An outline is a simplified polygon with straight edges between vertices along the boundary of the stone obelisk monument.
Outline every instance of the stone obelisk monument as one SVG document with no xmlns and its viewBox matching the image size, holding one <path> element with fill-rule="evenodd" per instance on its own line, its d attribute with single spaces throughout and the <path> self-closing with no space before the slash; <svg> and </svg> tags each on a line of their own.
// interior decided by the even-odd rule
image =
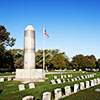
<svg viewBox="0 0 100 100">
<path fill-rule="evenodd" d="M 34 28 L 30 25 L 26 27 L 24 33 L 24 68 L 27 69 L 35 69 L 35 32 Z"/>
<path fill-rule="evenodd" d="M 44 71 L 41 69 L 36 69 L 35 66 L 35 29 L 30 25 L 29 25 L 25 28 L 24 33 L 24 69 L 16 69 L 16 79 L 22 81 L 30 81 L 37 82 L 35 81 L 41 82 L 39 81 L 44 81 Z"/>
</svg>

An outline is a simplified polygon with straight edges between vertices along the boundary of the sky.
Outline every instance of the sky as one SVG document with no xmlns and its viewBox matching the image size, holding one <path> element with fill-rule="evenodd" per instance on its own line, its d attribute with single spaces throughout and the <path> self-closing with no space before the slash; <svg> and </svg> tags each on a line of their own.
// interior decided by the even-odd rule
<svg viewBox="0 0 100 100">
<path fill-rule="evenodd" d="M 48 49 L 58 49 L 62 52 L 66 52 L 66 54 L 70 59 L 74 56 L 78 54 L 89 55 L 95 55 L 97 59 L 100 58 L 100 47 L 99 43 L 100 37 L 100 0 L 0 0 L 0 25 L 4 25 L 6 27 L 7 31 L 11 33 L 10 37 L 12 37 L 16 38 L 16 40 L 15 45 L 11 48 L 6 48 L 9 49 L 24 49 L 24 30 L 27 25 L 31 25 L 35 28 L 36 42 L 36 51 L 39 49 L 43 49 L 43 27 L 47 28 L 46 29 L 46 32 L 49 34 L 50 38 L 45 37 L 45 48 Z"/>
</svg>

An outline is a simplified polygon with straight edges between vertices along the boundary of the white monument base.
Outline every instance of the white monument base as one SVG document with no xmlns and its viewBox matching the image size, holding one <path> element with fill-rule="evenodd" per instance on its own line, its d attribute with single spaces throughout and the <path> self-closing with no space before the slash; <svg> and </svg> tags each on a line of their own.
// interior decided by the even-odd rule
<svg viewBox="0 0 100 100">
<path fill-rule="evenodd" d="M 41 82 L 45 81 L 45 74 L 44 70 L 40 69 L 16 69 L 16 80 L 21 81 L 26 81 L 37 82 Z"/>
</svg>

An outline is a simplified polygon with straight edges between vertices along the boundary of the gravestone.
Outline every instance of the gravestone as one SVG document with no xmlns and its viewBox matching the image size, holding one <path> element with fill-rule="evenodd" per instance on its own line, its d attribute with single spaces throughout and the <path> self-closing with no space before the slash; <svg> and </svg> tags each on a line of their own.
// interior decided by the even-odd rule
<svg viewBox="0 0 100 100">
<path fill-rule="evenodd" d="M 70 77 L 73 77 L 71 74 Z"/>
<path fill-rule="evenodd" d="M 82 71 L 82 69 L 79 69 L 79 71 Z"/>
<path fill-rule="evenodd" d="M 65 76 L 64 74 L 64 78 L 67 78 L 66 74 Z"/>
<path fill-rule="evenodd" d="M 73 69 L 73 71 L 76 71 L 76 69 Z"/>
<path fill-rule="evenodd" d="M 71 75 L 68 75 L 68 79 L 70 76 Z"/>
<path fill-rule="evenodd" d="M 79 84 L 74 84 L 74 93 L 78 92 L 79 90 Z"/>
<path fill-rule="evenodd" d="M 57 79 L 57 76 L 54 76 L 54 79 Z"/>
<path fill-rule="evenodd" d="M 91 86 L 94 86 L 94 80 L 90 80 L 91 84 Z"/>
<path fill-rule="evenodd" d="M 70 79 L 67 79 L 67 82 L 70 82 Z"/>
<path fill-rule="evenodd" d="M 34 100 L 34 96 L 27 96 L 23 98 L 21 99 L 23 100 Z"/>
<path fill-rule="evenodd" d="M 75 79 L 71 79 L 72 83 L 74 80 Z"/>
<path fill-rule="evenodd" d="M 90 78 L 90 75 L 87 75 L 88 78 Z"/>
<path fill-rule="evenodd" d="M 51 84 L 56 84 L 55 80 L 51 80 L 51 82 L 50 80 Z"/>
<path fill-rule="evenodd" d="M 96 92 L 100 92 L 100 89 L 95 89 Z"/>
<path fill-rule="evenodd" d="M 44 92 L 42 98 L 42 100 L 51 100 L 51 92 Z"/>
<path fill-rule="evenodd" d="M 97 80 L 96 79 L 92 80 L 94 81 L 94 85 L 97 85 Z"/>
<path fill-rule="evenodd" d="M 62 83 L 60 79 L 57 79 L 57 83 L 59 84 Z"/>
<path fill-rule="evenodd" d="M 63 83 L 66 83 L 66 80 L 64 78 L 62 79 Z"/>
<path fill-rule="evenodd" d="M 35 88 L 35 87 L 34 83 L 29 83 L 29 89 Z"/>
<path fill-rule="evenodd" d="M 13 79 L 9 77 L 8 76 L 8 81 L 11 81 Z"/>
<path fill-rule="evenodd" d="M 82 79 L 84 79 L 84 76 L 81 76 Z"/>
<path fill-rule="evenodd" d="M 88 78 L 86 74 L 85 76 L 86 80 Z"/>
<path fill-rule="evenodd" d="M 82 90 L 86 87 L 84 87 L 84 82 L 80 82 L 80 90 Z"/>
<path fill-rule="evenodd" d="M 90 86 L 89 81 L 86 81 L 86 88 L 89 88 Z"/>
<path fill-rule="evenodd" d="M 97 78 L 97 83 L 100 84 L 100 78 Z"/>
<path fill-rule="evenodd" d="M 61 79 L 64 78 L 62 74 L 61 76 Z"/>
<path fill-rule="evenodd" d="M 77 78 L 76 78 L 73 80 L 77 81 Z"/>
<path fill-rule="evenodd" d="M 65 91 L 65 95 L 68 96 L 71 94 L 71 87 L 70 86 L 66 86 L 64 87 Z"/>
<path fill-rule="evenodd" d="M 0 78 L 0 82 L 4 82 L 4 78 Z"/>
<path fill-rule="evenodd" d="M 80 80 L 82 79 L 78 76 L 77 79 Z"/>
<path fill-rule="evenodd" d="M 25 88 L 24 84 L 20 84 L 19 87 L 18 85 L 19 91 L 25 90 Z"/>
<path fill-rule="evenodd" d="M 54 90 L 55 100 L 58 100 L 62 97 L 62 93 L 61 88 L 58 88 Z"/>
</svg>

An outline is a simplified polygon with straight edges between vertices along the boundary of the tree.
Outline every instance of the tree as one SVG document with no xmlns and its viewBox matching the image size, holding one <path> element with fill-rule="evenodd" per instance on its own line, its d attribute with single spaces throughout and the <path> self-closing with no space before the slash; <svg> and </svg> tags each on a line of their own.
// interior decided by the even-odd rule
<svg viewBox="0 0 100 100">
<path fill-rule="evenodd" d="M 49 68 L 49 69 L 53 69 L 51 68 L 52 66 L 51 62 L 52 58 L 60 51 L 58 49 L 52 50 L 47 50 L 46 48 L 45 53 L 45 66 Z M 36 67 L 38 68 L 42 68 L 43 66 L 43 50 L 38 50 L 36 53 Z"/>
<path fill-rule="evenodd" d="M 52 63 L 54 68 L 59 69 L 61 69 L 66 68 L 66 64 L 64 55 L 66 54 L 62 53 L 58 53 L 57 55 L 52 58 Z"/>
<path fill-rule="evenodd" d="M 7 32 L 6 28 L 4 26 L 0 25 L 0 51 L 1 53 L 3 49 L 4 50 L 6 47 L 6 46 L 10 46 L 11 47 L 15 44 L 15 40 L 17 39 L 11 38 L 10 37 L 10 32 Z"/>
<path fill-rule="evenodd" d="M 8 63 L 10 63 L 10 61 L 8 62 L 8 60 L 13 60 L 9 58 L 12 57 L 11 53 L 10 52 L 6 51 L 6 48 L 8 46 L 12 47 L 15 44 L 15 41 L 16 39 L 13 38 L 10 38 L 10 32 L 7 32 L 6 28 L 4 26 L 0 25 L 0 67 L 5 68 L 6 67 L 9 65 Z M 8 65 L 7 65 L 8 64 Z"/>
<path fill-rule="evenodd" d="M 11 51 L 13 55 L 14 60 L 13 65 L 14 63 L 14 69 L 18 68 L 19 69 L 23 68 L 24 64 L 24 51 L 20 49 L 12 49 Z"/>
<path fill-rule="evenodd" d="M 77 69 L 81 69 L 83 64 L 82 65 L 84 57 L 81 53 L 80 55 L 77 55 L 72 58 L 72 62 L 71 63 L 73 67 L 74 70 L 74 68 Z"/>
<path fill-rule="evenodd" d="M 79 54 L 81 55 L 77 55 L 72 58 L 72 62 L 71 63 L 73 67 L 73 68 L 80 69 L 91 68 L 95 68 L 96 67 L 96 63 L 94 57 L 95 56 L 86 56 Z"/>
</svg>

